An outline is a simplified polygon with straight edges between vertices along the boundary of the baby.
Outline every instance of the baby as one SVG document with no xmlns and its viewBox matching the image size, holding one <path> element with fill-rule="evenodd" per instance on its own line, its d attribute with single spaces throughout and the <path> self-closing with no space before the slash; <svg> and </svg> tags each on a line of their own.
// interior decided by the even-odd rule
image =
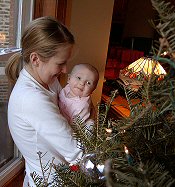
<svg viewBox="0 0 175 187">
<path fill-rule="evenodd" d="M 59 95 L 59 105 L 61 112 L 63 115 L 68 121 L 71 124 L 76 117 L 79 116 L 81 120 L 87 124 L 93 123 L 94 108 L 91 99 L 91 94 L 95 89 L 97 85 L 99 78 L 99 74 L 96 68 L 93 66 L 89 64 L 83 63 L 85 64 L 79 64 L 74 66 L 71 73 L 68 76 L 68 83 L 61 91 Z"/>
</svg>

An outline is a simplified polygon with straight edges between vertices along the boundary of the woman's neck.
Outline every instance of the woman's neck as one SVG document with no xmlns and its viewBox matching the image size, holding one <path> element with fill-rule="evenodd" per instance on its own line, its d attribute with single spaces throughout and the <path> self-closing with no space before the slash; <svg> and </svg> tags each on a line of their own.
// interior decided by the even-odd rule
<svg viewBox="0 0 175 187">
<path fill-rule="evenodd" d="M 45 84 L 41 81 L 40 80 L 37 74 L 37 72 L 36 74 L 32 67 L 28 66 L 30 65 L 25 65 L 25 67 L 24 67 L 29 74 L 41 85 L 46 89 L 50 91 L 49 86 L 46 84 Z"/>
</svg>

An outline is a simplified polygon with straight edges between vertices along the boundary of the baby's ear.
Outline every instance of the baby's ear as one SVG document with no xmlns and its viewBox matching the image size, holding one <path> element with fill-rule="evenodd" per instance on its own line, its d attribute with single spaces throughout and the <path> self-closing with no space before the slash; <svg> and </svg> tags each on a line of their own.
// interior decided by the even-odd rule
<svg viewBox="0 0 175 187">
<path fill-rule="evenodd" d="M 67 83 L 69 83 L 70 77 L 72 75 L 68 74 Z"/>
</svg>

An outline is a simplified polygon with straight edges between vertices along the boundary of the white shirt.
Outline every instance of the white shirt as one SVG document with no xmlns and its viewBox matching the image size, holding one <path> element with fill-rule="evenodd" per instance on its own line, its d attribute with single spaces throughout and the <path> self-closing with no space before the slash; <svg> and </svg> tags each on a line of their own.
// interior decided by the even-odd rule
<svg viewBox="0 0 175 187">
<path fill-rule="evenodd" d="M 81 158 L 82 153 L 80 149 L 77 148 L 77 142 L 72 138 L 71 134 L 71 130 L 66 120 L 60 113 L 57 100 L 58 96 L 58 92 L 60 91 L 61 87 L 57 80 L 51 85 L 49 85 L 51 91 L 47 90 L 41 85 L 24 69 L 20 73 L 20 75 L 13 89 L 9 100 L 8 111 L 8 122 L 11 134 L 14 141 L 20 151 L 25 158 L 26 170 L 26 174 L 28 177 L 30 186 L 35 186 L 31 177 L 30 178 L 30 173 L 35 172 L 41 176 L 41 168 L 38 157 L 37 152 L 41 152 L 46 155 L 42 158 L 42 163 L 43 165 L 52 160 L 52 157 L 55 157 L 55 163 L 65 162 L 75 163 L 77 158 Z"/>
</svg>

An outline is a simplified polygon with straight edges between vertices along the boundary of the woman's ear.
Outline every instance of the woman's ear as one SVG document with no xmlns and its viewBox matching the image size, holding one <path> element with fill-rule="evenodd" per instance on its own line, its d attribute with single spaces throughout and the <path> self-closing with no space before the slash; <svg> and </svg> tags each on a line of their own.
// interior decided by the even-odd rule
<svg viewBox="0 0 175 187">
<path fill-rule="evenodd" d="M 38 67 L 39 65 L 40 60 L 38 54 L 36 52 L 32 52 L 30 55 L 30 60 L 32 65 Z"/>
<path fill-rule="evenodd" d="M 67 83 L 69 83 L 71 74 L 68 74 Z"/>
</svg>

